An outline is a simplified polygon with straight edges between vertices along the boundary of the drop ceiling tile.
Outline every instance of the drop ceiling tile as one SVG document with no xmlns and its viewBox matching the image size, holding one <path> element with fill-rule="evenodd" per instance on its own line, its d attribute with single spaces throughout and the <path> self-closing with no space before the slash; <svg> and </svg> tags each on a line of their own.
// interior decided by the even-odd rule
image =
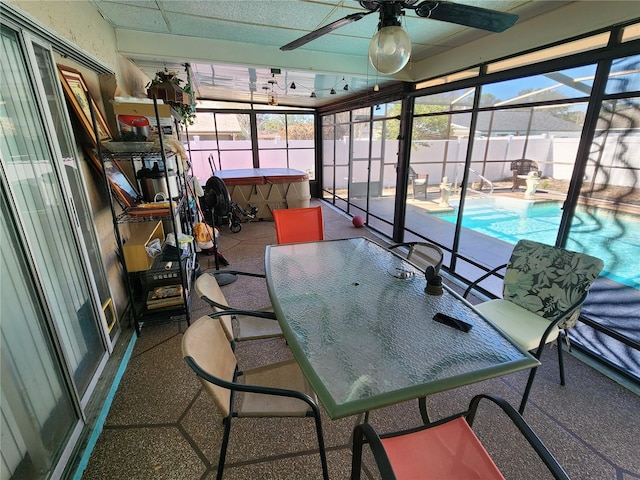
<svg viewBox="0 0 640 480">
<path fill-rule="evenodd" d="M 281 46 L 289 41 L 290 33 L 285 30 L 271 29 L 270 27 L 258 25 L 240 25 L 236 23 L 222 21 L 182 14 L 172 14 L 167 16 L 167 20 L 172 34 L 204 38 L 215 38 L 220 40 L 255 44 L 262 45 Z M 215 31 L 215 36 L 212 36 L 212 31 Z"/>
<path fill-rule="evenodd" d="M 111 22 L 116 28 L 132 29 L 149 32 L 160 33 L 169 33 L 168 27 L 160 11 L 156 9 L 146 8 L 147 2 L 136 2 L 136 4 L 123 3 L 104 1 L 94 1 L 99 7 L 101 12 L 107 21 Z M 155 2 L 149 2 L 149 5 L 155 5 Z"/>
<path fill-rule="evenodd" d="M 348 1 L 343 3 L 348 6 L 335 8 L 331 3 L 310 2 L 283 0 L 237 1 L 239 0 L 194 1 L 186 2 L 178 0 L 171 0 L 158 2 L 168 14 L 175 13 L 182 13 L 212 19 L 223 20 L 240 24 L 263 24 L 286 29 L 294 28 L 304 30 L 312 30 L 319 26 L 332 22 L 352 13 L 362 10 L 357 2 Z"/>
</svg>

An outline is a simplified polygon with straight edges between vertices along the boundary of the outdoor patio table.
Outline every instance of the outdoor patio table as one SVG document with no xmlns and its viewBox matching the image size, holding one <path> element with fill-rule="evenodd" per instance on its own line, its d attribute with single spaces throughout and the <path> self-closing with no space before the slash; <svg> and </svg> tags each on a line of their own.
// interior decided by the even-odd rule
<svg viewBox="0 0 640 480">
<path fill-rule="evenodd" d="M 433 296 L 425 293 L 426 278 L 416 267 L 397 254 L 366 238 L 352 238 L 338 240 L 267 246 L 265 260 L 267 285 L 276 315 L 292 352 L 329 416 L 336 419 L 537 366 L 539 362 L 501 332 L 463 299 L 445 286 L 443 295 Z M 473 325 L 467 333 L 436 322 L 431 318 L 438 312 L 445 313 Z"/>
</svg>

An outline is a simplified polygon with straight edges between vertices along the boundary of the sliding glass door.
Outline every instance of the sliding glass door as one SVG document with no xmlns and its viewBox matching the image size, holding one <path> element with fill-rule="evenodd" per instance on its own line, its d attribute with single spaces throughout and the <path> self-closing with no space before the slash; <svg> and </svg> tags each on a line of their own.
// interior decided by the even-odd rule
<svg viewBox="0 0 640 480">
<path fill-rule="evenodd" d="M 73 405 L 72 397 L 67 387 L 63 373 L 58 364 L 56 350 L 48 334 L 47 318 L 40 306 L 37 286 L 32 280 L 22 247 L 22 243 L 15 229 L 7 222 L 12 217 L 3 194 L 1 201 L 0 232 L 3 240 L 0 244 L 0 269 L 3 273 L 0 292 L 1 340 L 1 368 L 2 460 L 0 475 L 2 479 L 17 478 L 47 478 L 63 448 L 69 441 L 79 423 L 79 416 Z"/>
<path fill-rule="evenodd" d="M 53 127 L 51 134 L 56 139 L 64 169 L 61 171 L 60 182 L 68 184 L 63 189 L 69 193 L 75 215 L 78 238 L 78 246 L 93 274 L 89 277 L 95 290 L 103 312 L 110 304 L 112 296 L 108 283 L 93 216 L 85 190 L 82 174 L 81 159 L 74 144 L 73 135 L 69 127 L 70 123 L 58 78 L 56 66 L 51 53 L 47 45 L 40 45 L 33 40 L 28 46 L 33 49 L 34 66 L 33 70 L 38 72 L 37 80 L 41 83 L 41 87 L 46 96 L 48 108 L 51 116 L 51 122 L 46 122 Z M 115 314 L 103 319 L 105 328 L 113 342 L 120 332 L 118 320 Z"/>
<path fill-rule="evenodd" d="M 0 146 L 3 168 L 9 190 L 24 229 L 25 241 L 42 285 L 44 296 L 51 313 L 56 331 L 80 396 L 84 393 L 105 352 L 98 326 L 87 277 L 76 241 L 76 236 L 61 186 L 59 165 L 55 164 L 52 150 L 51 139 L 47 138 L 38 106 L 32 93 L 26 66 L 21 60 L 16 35 L 3 32 L 3 57 L 17 67 L 5 73 L 1 95 L 7 118 L 11 119 L 11 128 L 4 128 Z"/>
<path fill-rule="evenodd" d="M 107 339 L 100 319 L 101 305 L 87 258 L 77 215 L 59 142 L 51 126 L 54 122 L 46 99 L 50 102 L 60 89 L 44 89 L 43 84 L 53 85 L 52 68 L 29 68 L 36 63 L 28 36 L 2 25 L 0 39 L 0 54 L 3 60 L 0 96 L 0 177 L 2 216 L 0 251 L 2 255 L 1 323 L 2 353 L 2 478 L 50 478 L 63 466 L 59 460 L 72 448 L 83 418 L 83 409 L 107 357 Z"/>
</svg>

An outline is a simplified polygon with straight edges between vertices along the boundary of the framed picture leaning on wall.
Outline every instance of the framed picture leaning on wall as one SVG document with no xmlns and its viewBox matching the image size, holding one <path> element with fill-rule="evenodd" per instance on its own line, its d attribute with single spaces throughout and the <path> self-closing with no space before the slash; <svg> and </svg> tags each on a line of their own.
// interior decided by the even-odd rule
<svg viewBox="0 0 640 480">
<path fill-rule="evenodd" d="M 76 70 L 66 66 L 58 64 L 57 66 L 62 86 L 68 101 L 95 149 L 97 146 L 97 141 L 107 141 L 113 139 L 107 123 L 92 97 L 80 72 Z M 91 106 L 96 117 L 98 134 L 100 138 L 96 139 L 95 131 L 93 127 L 91 112 L 88 101 L 91 101 Z"/>
<path fill-rule="evenodd" d="M 104 175 L 104 169 L 97 152 L 98 144 L 112 139 L 108 124 L 96 104 L 87 87 L 83 77 L 79 71 L 63 65 L 57 64 L 60 79 L 65 95 L 73 113 L 80 123 L 89 142 L 83 142 L 86 153 L 96 168 Z M 119 167 L 115 160 L 108 165 L 106 175 L 112 191 L 124 209 L 140 203 L 140 197 L 139 193 Z M 96 136 L 96 130 L 93 126 L 91 111 L 92 109 L 95 115 L 97 126 L 98 140 Z M 88 103 L 91 102 L 91 109 Z"/>
</svg>

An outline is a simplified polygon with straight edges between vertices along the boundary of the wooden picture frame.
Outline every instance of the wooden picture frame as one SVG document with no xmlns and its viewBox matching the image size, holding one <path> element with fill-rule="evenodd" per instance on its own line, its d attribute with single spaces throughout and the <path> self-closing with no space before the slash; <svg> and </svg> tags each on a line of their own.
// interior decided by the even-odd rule
<svg viewBox="0 0 640 480">
<path fill-rule="evenodd" d="M 59 76 L 65 95 L 75 115 L 91 143 L 85 144 L 84 148 L 91 161 L 101 174 L 105 174 L 103 166 L 96 152 L 98 142 L 109 141 L 112 137 L 107 122 L 95 102 L 88 89 L 81 73 L 74 69 L 63 65 L 57 64 Z M 116 196 L 120 204 L 125 208 L 139 204 L 141 196 L 119 167 L 115 161 L 106 167 L 106 176 L 112 191 Z M 97 140 L 90 111 L 93 110 L 96 120 L 99 138 Z M 91 101 L 91 108 L 88 106 Z"/>
<path fill-rule="evenodd" d="M 120 204 L 125 208 L 135 206 L 141 203 L 141 196 L 137 189 L 131 183 L 128 178 L 124 173 L 115 160 L 113 161 L 110 160 L 108 166 L 106 163 L 106 176 L 112 191 L 116 196 Z M 104 175 L 104 170 L 101 163 L 94 150 L 89 148 L 85 148 L 87 154 L 96 168 Z"/>
<path fill-rule="evenodd" d="M 57 64 L 58 71 L 62 86 L 66 96 L 76 116 L 84 129 L 94 148 L 99 144 L 97 142 L 107 141 L 113 139 L 107 123 L 101 112 L 98 108 L 89 91 L 82 75 L 79 71 L 63 65 Z M 91 113 L 88 101 L 91 101 L 91 106 L 96 118 L 99 139 L 96 139 Z"/>
</svg>

